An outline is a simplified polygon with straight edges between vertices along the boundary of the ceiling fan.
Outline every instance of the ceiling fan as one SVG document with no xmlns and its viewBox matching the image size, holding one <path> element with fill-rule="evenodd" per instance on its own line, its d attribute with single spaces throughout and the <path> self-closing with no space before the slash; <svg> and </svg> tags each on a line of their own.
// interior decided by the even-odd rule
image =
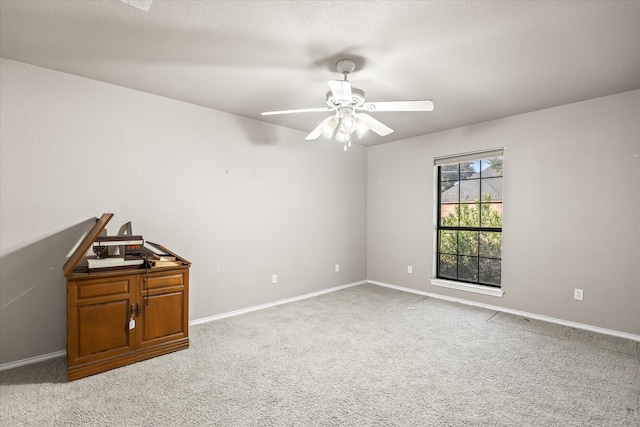
<svg viewBox="0 0 640 427">
<path fill-rule="evenodd" d="M 337 69 L 343 76 L 343 80 L 327 80 L 330 91 L 326 95 L 327 107 L 323 107 L 263 112 L 262 115 L 272 115 L 311 112 L 327 112 L 331 111 L 335 113 L 325 119 L 307 135 L 306 140 L 316 139 L 323 135 L 345 143 L 345 151 L 351 144 L 351 134 L 356 133 L 360 138 L 370 130 L 382 136 L 390 134 L 393 130 L 365 112 L 379 112 L 433 111 L 434 105 L 431 100 L 403 101 L 371 102 L 365 102 L 365 93 L 360 89 L 353 87 L 346 77 L 355 70 L 355 62 L 349 59 L 345 59 L 337 62 Z"/>
</svg>

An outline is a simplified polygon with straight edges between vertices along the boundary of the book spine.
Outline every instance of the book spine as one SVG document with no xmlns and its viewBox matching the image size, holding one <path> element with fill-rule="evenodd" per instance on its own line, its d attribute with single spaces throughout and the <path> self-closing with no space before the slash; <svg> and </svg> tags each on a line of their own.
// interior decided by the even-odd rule
<svg viewBox="0 0 640 427">
<path fill-rule="evenodd" d="M 92 273 L 95 272 L 102 272 L 113 271 L 129 269 L 136 269 L 140 268 L 141 264 L 137 264 L 135 265 L 124 265 L 108 267 L 92 268 L 88 270 Z"/>
<path fill-rule="evenodd" d="M 137 241 L 142 241 L 144 240 L 142 236 L 138 235 L 126 235 L 122 236 L 99 236 L 94 240 L 97 242 L 107 242 L 112 241 L 116 242 Z M 125 243 L 121 243 L 119 244 L 123 244 Z"/>
<path fill-rule="evenodd" d="M 136 245 L 140 245 L 140 246 L 144 244 L 144 240 L 97 240 L 93 242 L 93 246 L 95 247 L 100 246 L 117 246 Z"/>
<path fill-rule="evenodd" d="M 142 265 L 145 261 L 141 258 L 135 258 L 129 259 L 117 257 L 111 257 L 113 258 L 97 259 L 87 259 L 89 270 L 94 270 L 100 268 L 105 268 L 107 269 L 116 267 Z"/>
</svg>

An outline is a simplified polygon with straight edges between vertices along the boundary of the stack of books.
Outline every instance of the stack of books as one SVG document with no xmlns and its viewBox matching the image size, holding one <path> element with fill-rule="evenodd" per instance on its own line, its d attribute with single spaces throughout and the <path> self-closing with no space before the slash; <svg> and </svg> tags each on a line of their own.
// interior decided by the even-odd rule
<svg viewBox="0 0 640 427">
<path fill-rule="evenodd" d="M 148 259 L 148 263 L 151 268 L 160 267 L 167 267 L 178 266 L 182 265 L 182 262 L 178 260 L 175 256 L 165 255 L 159 255 L 155 254 Z"/>
<path fill-rule="evenodd" d="M 137 236 L 125 235 L 123 236 L 101 236 L 93 242 L 93 251 L 96 255 L 96 258 L 90 258 L 87 260 L 89 270 L 119 268 L 138 267 L 145 263 L 142 257 L 142 249 L 144 242 L 142 236 Z M 118 255 L 109 255 L 109 249 L 118 246 Z"/>
</svg>

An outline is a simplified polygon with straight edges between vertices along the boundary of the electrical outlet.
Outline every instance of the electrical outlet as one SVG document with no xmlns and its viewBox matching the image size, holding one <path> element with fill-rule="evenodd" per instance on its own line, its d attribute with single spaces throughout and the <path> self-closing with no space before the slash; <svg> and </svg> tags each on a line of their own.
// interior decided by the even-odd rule
<svg viewBox="0 0 640 427">
<path fill-rule="evenodd" d="M 340 270 L 340 266 L 341 265 L 337 264 L 335 266 L 335 272 L 339 272 Z"/>
<path fill-rule="evenodd" d="M 413 273 L 413 269 L 412 266 L 409 265 L 407 269 L 407 271 L 410 275 L 411 274 Z"/>
<path fill-rule="evenodd" d="M 272 277 L 272 284 L 276 284 L 278 280 L 277 275 L 278 274 L 273 274 Z"/>
<path fill-rule="evenodd" d="M 584 292 L 582 289 L 574 289 L 574 299 L 582 301 L 583 300 Z"/>
</svg>

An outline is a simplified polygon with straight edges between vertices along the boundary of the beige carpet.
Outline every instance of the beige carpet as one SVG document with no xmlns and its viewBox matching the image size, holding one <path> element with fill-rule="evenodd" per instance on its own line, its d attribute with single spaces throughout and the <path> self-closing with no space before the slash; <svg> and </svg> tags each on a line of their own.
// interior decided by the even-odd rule
<svg viewBox="0 0 640 427">
<path fill-rule="evenodd" d="M 191 348 L 67 384 L 65 360 L 61 358 L 0 373 L 0 424 L 9 426 L 363 426 L 640 426 L 640 343 L 429 298 L 371 285 L 362 285 L 255 312 L 191 327 Z"/>
</svg>

